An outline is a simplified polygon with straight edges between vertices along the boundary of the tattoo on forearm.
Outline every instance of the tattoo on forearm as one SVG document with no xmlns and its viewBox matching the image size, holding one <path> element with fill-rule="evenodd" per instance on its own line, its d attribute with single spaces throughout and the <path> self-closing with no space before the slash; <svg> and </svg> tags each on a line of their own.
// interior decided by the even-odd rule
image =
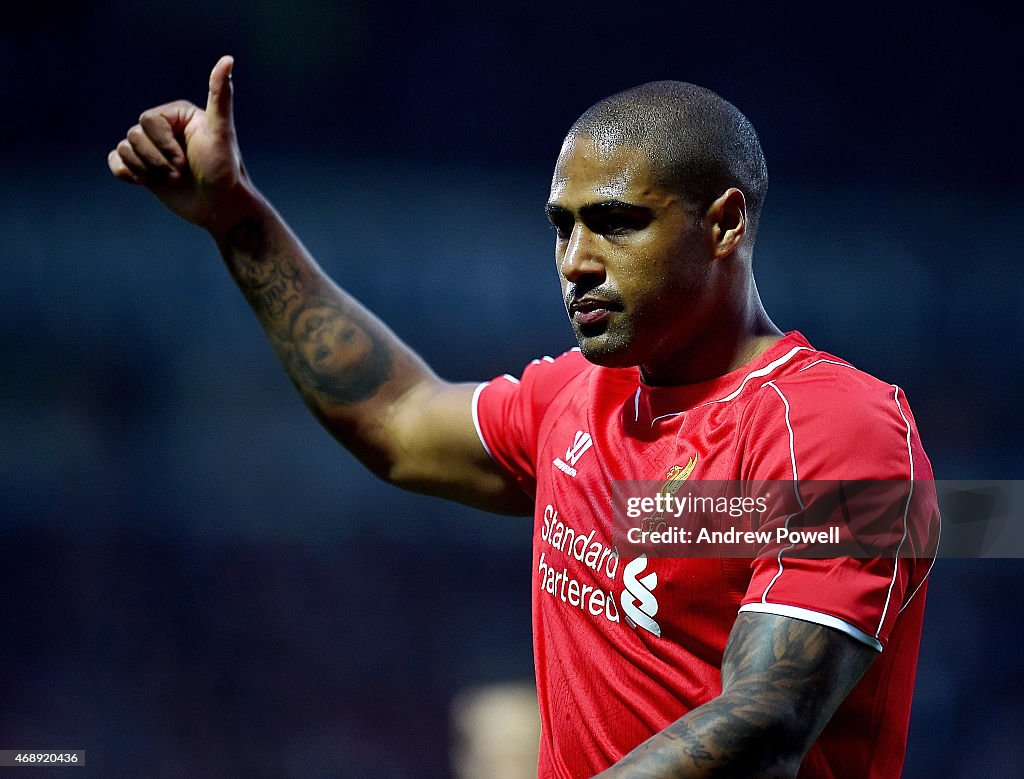
<svg viewBox="0 0 1024 779">
<path fill-rule="evenodd" d="M 306 287 L 306 282 L 293 259 L 269 249 L 261 228 L 254 220 L 244 220 L 230 231 L 223 246 L 232 271 L 244 293 L 260 316 L 277 317 L 284 313 L 290 302 L 297 300 Z"/>
<path fill-rule="evenodd" d="M 280 266 L 274 268 L 263 282 L 254 286 L 251 295 L 256 307 L 271 316 L 278 316 L 282 314 L 291 302 L 295 301 L 305 286 L 303 281 L 297 269 L 292 265 L 283 261 Z"/>
<path fill-rule="evenodd" d="M 390 350 L 376 329 L 346 314 L 335 302 L 323 299 L 307 298 L 294 308 L 290 317 L 288 347 L 293 350 L 298 373 L 304 384 L 315 389 L 334 402 L 341 404 L 354 403 L 372 396 L 391 375 L 392 359 Z"/>
<path fill-rule="evenodd" d="M 854 644 L 847 637 L 799 620 L 779 618 L 768 631 L 764 622 L 740 615 L 731 635 L 723 667 L 723 686 L 728 693 L 705 704 L 641 745 L 623 761 L 621 768 L 629 777 L 658 777 L 697 771 L 709 776 L 788 776 L 795 770 L 793 755 L 799 758 L 824 726 L 836 706 L 862 674 L 875 654 L 871 649 Z"/>
<path fill-rule="evenodd" d="M 221 248 L 229 267 L 267 332 L 274 347 L 299 390 L 308 401 L 349 405 L 373 396 L 391 376 L 393 358 L 384 334 L 369 318 L 324 279 L 314 276 L 303 268 L 286 252 L 274 249 L 256 220 L 243 220 L 226 235 Z"/>
</svg>

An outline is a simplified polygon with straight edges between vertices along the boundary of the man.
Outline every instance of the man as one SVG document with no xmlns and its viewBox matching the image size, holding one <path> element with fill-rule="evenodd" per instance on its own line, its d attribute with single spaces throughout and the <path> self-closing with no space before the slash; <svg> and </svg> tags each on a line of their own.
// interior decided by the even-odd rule
<svg viewBox="0 0 1024 779">
<path fill-rule="evenodd" d="M 739 111 L 710 91 L 678 82 L 656 82 L 610 97 L 585 112 L 565 138 L 555 169 L 546 211 L 556 233 L 556 263 L 579 350 L 533 362 L 522 374 L 478 385 L 445 383 L 365 309 L 328 279 L 250 181 L 238 152 L 232 115 L 231 57 L 215 64 L 205 111 L 183 100 L 146 111 L 107 159 L 120 180 L 144 185 L 177 214 L 209 231 L 303 399 L 322 423 L 374 473 L 399 486 L 506 513 L 534 512 L 534 642 L 542 730 L 539 772 L 541 776 L 897 776 L 902 766 L 922 616 L 934 516 L 934 493 L 913 485 L 932 476 L 903 392 L 775 327 L 761 305 L 751 270 L 752 250 L 768 178 L 757 135 Z M 761 484 L 788 481 L 790 494 L 750 526 L 787 531 L 830 500 L 814 484 L 884 479 L 899 485 L 898 494 L 870 511 L 896 522 L 897 548 L 887 555 L 801 556 L 793 545 L 753 549 L 746 559 L 724 554 L 684 557 L 622 556 L 612 525 L 614 484 L 664 480 L 669 493 L 686 479 Z"/>
</svg>

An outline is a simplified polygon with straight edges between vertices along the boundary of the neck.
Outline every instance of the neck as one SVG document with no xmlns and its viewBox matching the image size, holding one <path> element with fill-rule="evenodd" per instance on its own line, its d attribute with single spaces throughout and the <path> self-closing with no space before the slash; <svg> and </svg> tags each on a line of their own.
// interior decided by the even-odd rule
<svg viewBox="0 0 1024 779">
<path fill-rule="evenodd" d="M 666 359 L 640 364 L 642 380 L 649 385 L 681 385 L 707 381 L 735 370 L 755 359 L 783 336 L 782 331 L 773 324 L 763 307 L 752 281 L 751 289 L 745 305 L 738 307 L 732 317 L 724 317 L 719 313 L 702 330 L 699 336 L 690 340 L 682 350 L 674 350 Z"/>
</svg>

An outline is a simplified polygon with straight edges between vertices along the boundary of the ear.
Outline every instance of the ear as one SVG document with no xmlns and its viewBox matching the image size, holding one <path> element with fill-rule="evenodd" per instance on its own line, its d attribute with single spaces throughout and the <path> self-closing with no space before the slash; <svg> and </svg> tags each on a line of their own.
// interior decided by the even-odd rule
<svg viewBox="0 0 1024 779">
<path fill-rule="evenodd" d="M 709 235 L 712 245 L 712 253 L 715 259 L 724 259 L 739 247 L 746 232 L 747 224 L 747 216 L 745 198 L 742 192 L 736 188 L 729 188 L 710 205 L 706 213 L 705 222 L 709 229 Z"/>
</svg>

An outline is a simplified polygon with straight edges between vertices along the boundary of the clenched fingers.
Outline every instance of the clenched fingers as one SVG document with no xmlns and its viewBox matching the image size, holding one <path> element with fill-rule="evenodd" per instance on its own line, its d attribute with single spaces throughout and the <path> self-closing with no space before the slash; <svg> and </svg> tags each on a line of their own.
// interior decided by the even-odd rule
<svg viewBox="0 0 1024 779">
<path fill-rule="evenodd" d="M 140 117 L 139 123 L 129 129 L 126 136 L 108 156 L 108 167 L 117 178 L 139 184 L 146 184 L 161 180 L 176 180 L 185 161 L 185 153 L 179 141 L 180 134 L 199 109 L 188 101 L 176 101 L 146 111 Z"/>
<path fill-rule="evenodd" d="M 114 174 L 120 178 L 142 184 L 148 184 L 171 178 L 176 178 L 180 175 L 140 132 L 135 125 L 128 133 L 127 137 L 120 142 L 112 154 L 116 155 L 119 165 L 112 164 L 113 156 L 108 156 L 108 164 Z M 131 174 L 130 180 L 120 171 L 122 167 Z"/>
<path fill-rule="evenodd" d="M 142 112 L 138 125 L 144 130 L 147 137 L 166 159 L 173 164 L 179 165 L 184 159 L 184 152 L 179 142 L 179 135 L 195 115 L 199 108 L 187 101 L 176 101 Z"/>
<path fill-rule="evenodd" d="M 149 171 L 157 172 L 162 175 L 169 175 L 173 176 L 177 174 L 177 170 L 168 157 L 156 144 L 151 136 L 140 124 L 135 124 L 127 133 L 126 140 L 137 157 Z"/>
<path fill-rule="evenodd" d="M 125 162 L 119 144 L 119 148 L 113 150 L 108 153 L 107 161 L 108 167 L 115 177 L 123 181 L 138 184 L 144 184 L 143 180 L 132 171 Z M 130 145 L 127 150 L 130 154 Z"/>
</svg>

